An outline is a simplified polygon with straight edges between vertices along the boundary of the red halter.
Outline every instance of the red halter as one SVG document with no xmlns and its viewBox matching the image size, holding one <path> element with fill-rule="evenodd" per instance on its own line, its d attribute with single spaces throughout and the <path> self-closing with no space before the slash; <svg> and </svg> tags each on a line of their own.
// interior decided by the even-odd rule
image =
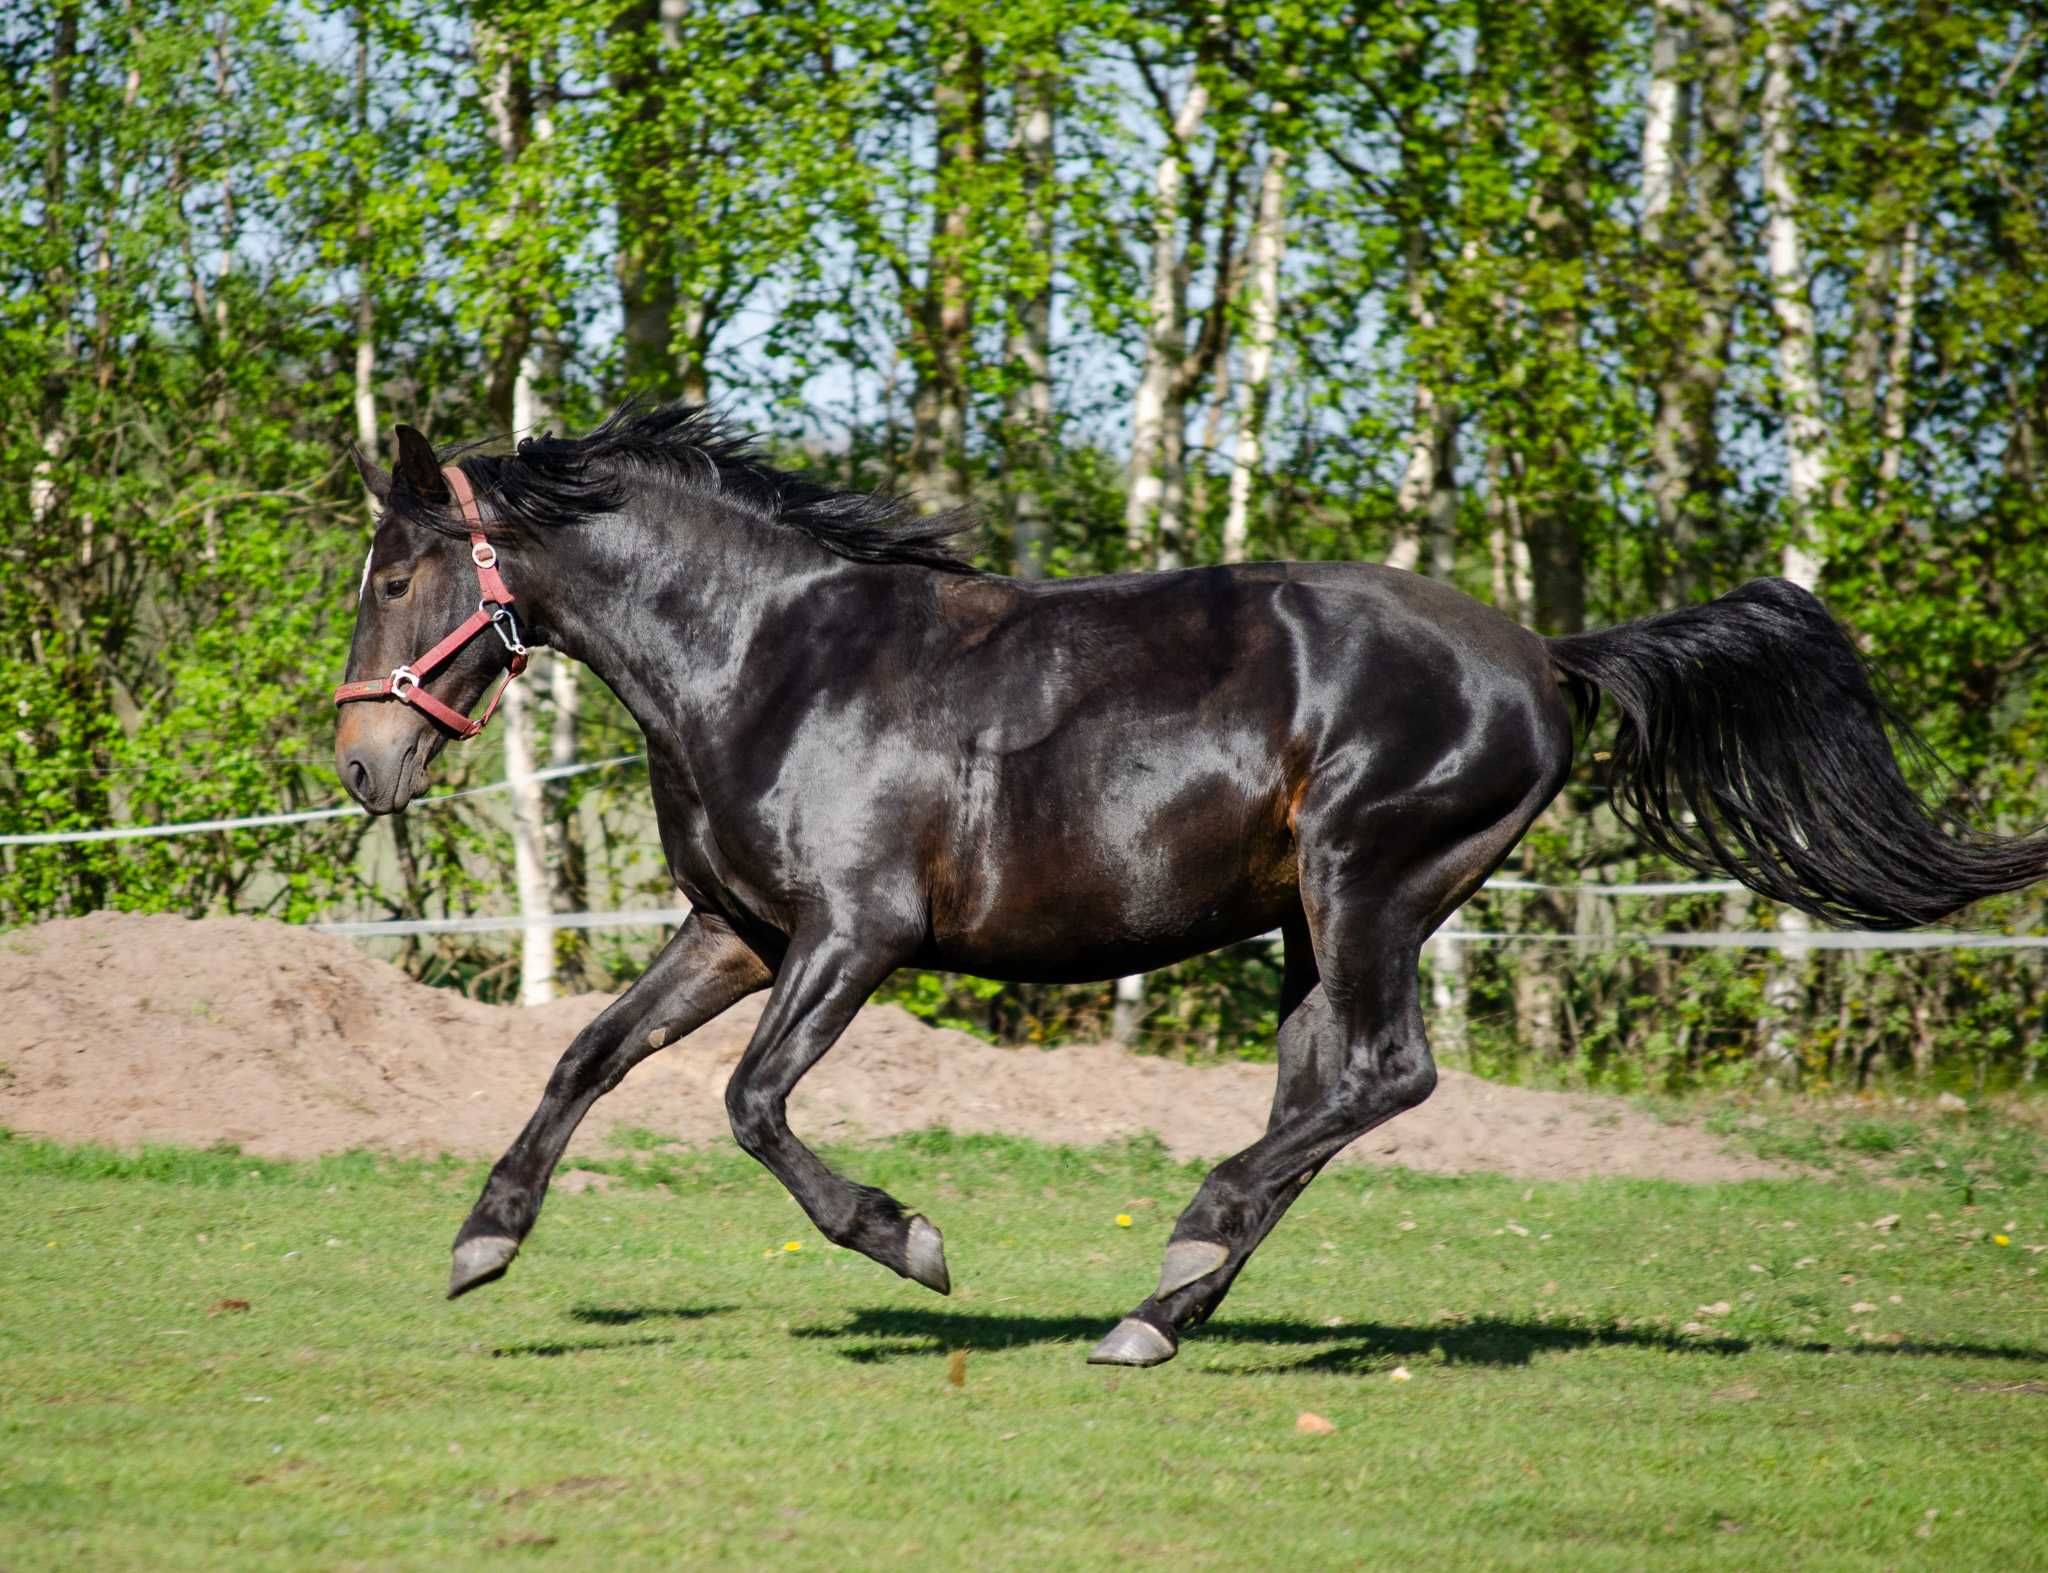
<svg viewBox="0 0 2048 1573">
<path fill-rule="evenodd" d="M 418 708 L 464 741 L 478 735 L 492 718 L 512 681 L 526 668 L 528 653 L 512 610 L 515 598 L 498 573 L 496 551 L 483 532 L 480 512 L 468 479 L 459 467 L 449 466 L 442 471 L 469 529 L 471 559 L 476 567 L 480 592 L 479 608 L 440 641 L 409 664 L 398 666 L 386 677 L 344 683 L 333 691 L 336 707 L 354 701 L 392 699 Z M 426 678 L 486 628 L 494 630 L 513 657 L 505 678 L 480 719 L 473 720 L 434 697 L 423 685 Z"/>
</svg>

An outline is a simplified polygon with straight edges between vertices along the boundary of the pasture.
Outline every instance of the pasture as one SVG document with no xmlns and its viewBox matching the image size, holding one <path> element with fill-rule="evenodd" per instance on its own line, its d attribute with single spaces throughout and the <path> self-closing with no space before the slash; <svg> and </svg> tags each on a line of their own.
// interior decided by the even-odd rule
<svg viewBox="0 0 2048 1573">
<path fill-rule="evenodd" d="M 441 1300 L 448 1240 L 480 1181 L 479 1166 L 348 1157 L 294 1164 L 164 1148 L 129 1156 L 15 1138 L 1 1141 L 0 1561 L 10 1568 L 549 1565 L 815 1567 L 2006 1567 L 2038 1565 L 2048 1525 L 2048 1302 L 2040 1275 L 2048 1187 L 2039 1132 L 2014 1118 L 1929 1116 L 1732 1122 L 1774 1152 L 1828 1165 L 1801 1179 L 1699 1186 L 1335 1169 L 1305 1194 L 1213 1323 L 1151 1373 L 1087 1367 L 1085 1351 L 1154 1275 L 1161 1239 L 1199 1173 L 1144 1145 L 1079 1150 L 934 1133 L 838 1154 L 850 1173 L 919 1200 L 945 1229 L 957 1290 L 944 1301 L 820 1240 L 772 1178 L 733 1152 L 686 1153 L 646 1135 L 622 1141 L 600 1187 L 556 1196 L 508 1279 L 455 1305 Z"/>
</svg>

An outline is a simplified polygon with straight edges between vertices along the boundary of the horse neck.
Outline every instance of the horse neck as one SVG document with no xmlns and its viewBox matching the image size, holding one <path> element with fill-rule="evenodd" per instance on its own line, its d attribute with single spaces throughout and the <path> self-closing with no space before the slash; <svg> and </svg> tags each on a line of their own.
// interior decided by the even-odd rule
<svg viewBox="0 0 2048 1573">
<path fill-rule="evenodd" d="M 775 622 L 801 617 L 796 604 L 842 576 L 871 571 L 840 558 L 794 531 L 755 521 L 721 500 L 666 487 L 637 489 L 620 513 L 560 528 L 544 543 L 535 620 L 551 647 L 585 664 L 612 689 L 656 748 L 669 739 L 682 747 L 715 743 L 721 719 L 737 711 L 746 660 Z"/>
</svg>

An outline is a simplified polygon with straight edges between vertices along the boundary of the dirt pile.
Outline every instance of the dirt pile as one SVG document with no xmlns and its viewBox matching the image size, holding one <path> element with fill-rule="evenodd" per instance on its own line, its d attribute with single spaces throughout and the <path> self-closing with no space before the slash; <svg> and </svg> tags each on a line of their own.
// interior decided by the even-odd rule
<svg viewBox="0 0 2048 1573">
<path fill-rule="evenodd" d="M 116 1144 L 233 1142 L 256 1154 L 297 1157 L 363 1147 L 410 1155 L 496 1155 L 520 1129 L 564 1045 L 606 1002 L 595 994 L 532 1010 L 484 1005 L 418 983 L 344 939 L 259 920 L 98 914 L 0 936 L 0 1125 L 24 1133 Z M 1000 1050 L 885 1006 L 868 1008 L 792 1098 L 791 1124 L 810 1141 L 884 1136 L 938 1125 L 1082 1144 L 1153 1131 L 1180 1157 L 1222 1157 L 1260 1133 L 1272 1095 L 1270 1066 L 1186 1066 L 1105 1046 Z M 1659 1125 L 1619 1100 L 1512 1088 L 1447 1071 L 1431 1102 L 1360 1140 L 1339 1161 L 1390 1162 L 1438 1172 L 1489 1170 L 1534 1178 L 1621 1175 L 1716 1181 L 1778 1172 L 1698 1130 Z M 722 1089 L 760 1014 L 760 995 L 640 1067 L 591 1113 L 570 1152 L 598 1153 L 619 1126 L 648 1127 L 695 1145 L 727 1140 Z"/>
</svg>

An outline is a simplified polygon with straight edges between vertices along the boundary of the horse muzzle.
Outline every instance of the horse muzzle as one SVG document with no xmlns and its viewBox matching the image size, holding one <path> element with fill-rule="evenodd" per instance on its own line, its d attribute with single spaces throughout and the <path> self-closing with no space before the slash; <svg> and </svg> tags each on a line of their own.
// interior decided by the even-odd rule
<svg viewBox="0 0 2048 1573">
<path fill-rule="evenodd" d="M 372 815 L 384 815 L 403 809 L 424 789 L 428 765 L 444 739 L 438 728 L 418 712 L 403 705 L 354 705 L 344 710 L 336 726 L 335 755 L 337 771 L 347 792 Z"/>
</svg>

